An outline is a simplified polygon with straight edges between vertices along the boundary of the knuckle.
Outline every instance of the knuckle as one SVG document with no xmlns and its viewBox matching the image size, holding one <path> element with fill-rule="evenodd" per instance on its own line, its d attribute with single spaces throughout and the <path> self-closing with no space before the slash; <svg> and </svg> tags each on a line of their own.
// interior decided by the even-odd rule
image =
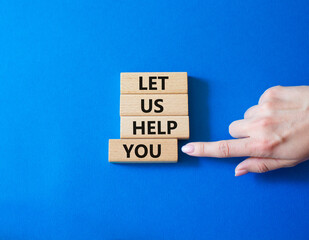
<svg viewBox="0 0 309 240">
<path fill-rule="evenodd" d="M 249 118 L 252 112 L 252 108 L 250 108 L 247 110 L 246 111 L 244 114 L 244 118 Z"/>
<path fill-rule="evenodd" d="M 270 100 L 275 98 L 280 90 L 281 90 L 282 87 L 280 86 L 276 86 L 272 87 L 268 89 L 263 93 L 265 94 L 263 94 L 265 99 L 269 99 Z"/>
<path fill-rule="evenodd" d="M 271 117 L 264 117 L 258 120 L 258 125 L 263 128 L 265 128 L 272 124 L 273 122 L 273 121 Z"/>
<path fill-rule="evenodd" d="M 196 144 L 196 149 L 195 153 L 199 155 L 201 155 L 205 154 L 206 150 L 205 152 L 205 144 L 204 144 L 200 142 L 201 143 Z"/>
<path fill-rule="evenodd" d="M 270 111 L 268 112 L 273 111 L 274 107 L 274 103 L 272 102 L 266 102 L 261 105 L 263 109 L 263 110 Z"/>
<path fill-rule="evenodd" d="M 248 118 L 252 116 L 254 114 L 258 107 L 258 105 L 254 105 L 256 106 L 253 106 L 246 110 L 246 112 L 244 114 L 244 118 Z"/>
<path fill-rule="evenodd" d="M 266 163 L 262 161 L 257 164 L 257 169 L 258 173 L 264 173 L 270 171 L 270 170 Z"/>
<path fill-rule="evenodd" d="M 223 158 L 225 158 L 229 156 L 229 146 L 227 142 L 225 141 L 219 141 L 218 146 L 218 157 Z"/>
<path fill-rule="evenodd" d="M 273 142 L 267 139 L 262 139 L 264 140 L 260 140 L 259 145 L 259 150 L 262 154 L 262 156 L 268 156 L 273 152 L 275 145 Z"/>
</svg>

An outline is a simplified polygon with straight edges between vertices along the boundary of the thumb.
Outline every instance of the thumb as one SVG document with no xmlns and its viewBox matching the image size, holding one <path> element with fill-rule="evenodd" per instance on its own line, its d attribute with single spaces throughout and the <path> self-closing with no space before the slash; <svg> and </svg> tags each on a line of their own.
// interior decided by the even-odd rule
<svg viewBox="0 0 309 240">
<path fill-rule="evenodd" d="M 281 168 L 286 167 L 290 167 L 295 166 L 296 161 L 283 159 L 260 158 L 248 158 L 240 163 L 236 168 L 235 171 L 235 176 L 239 176 L 247 174 L 249 172 L 262 173 Z"/>
</svg>

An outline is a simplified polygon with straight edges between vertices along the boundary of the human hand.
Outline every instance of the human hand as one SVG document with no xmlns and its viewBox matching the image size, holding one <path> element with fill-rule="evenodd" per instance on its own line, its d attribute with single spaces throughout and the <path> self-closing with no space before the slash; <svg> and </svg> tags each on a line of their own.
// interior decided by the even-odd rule
<svg viewBox="0 0 309 240">
<path fill-rule="evenodd" d="M 286 87 L 277 86 L 267 89 L 261 96 L 258 104 L 248 109 L 244 115 L 244 119 L 232 122 L 229 127 L 229 132 L 231 136 L 237 139 L 214 142 L 192 142 L 182 147 L 182 151 L 192 156 L 215 157 L 221 158 L 249 156 L 235 168 L 235 176 L 240 176 L 252 172 L 260 173 L 287 167 L 292 167 L 304 161 L 309 159 L 309 86 Z"/>
</svg>

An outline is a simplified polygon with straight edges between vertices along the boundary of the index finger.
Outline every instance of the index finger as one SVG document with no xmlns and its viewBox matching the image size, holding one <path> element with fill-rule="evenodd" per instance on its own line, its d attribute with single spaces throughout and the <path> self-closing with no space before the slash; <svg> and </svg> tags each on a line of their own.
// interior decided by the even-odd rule
<svg viewBox="0 0 309 240">
<path fill-rule="evenodd" d="M 225 140 L 213 142 L 193 142 L 189 143 L 182 147 L 182 151 L 187 154 L 191 156 L 212 157 L 220 158 L 237 157 L 251 156 L 252 154 L 251 148 L 252 139 L 248 138 L 241 139 Z"/>
</svg>

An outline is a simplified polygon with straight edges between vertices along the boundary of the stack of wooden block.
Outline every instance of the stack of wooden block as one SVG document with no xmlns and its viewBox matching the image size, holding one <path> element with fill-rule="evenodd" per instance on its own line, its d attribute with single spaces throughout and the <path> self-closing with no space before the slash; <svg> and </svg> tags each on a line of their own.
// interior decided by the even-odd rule
<svg viewBox="0 0 309 240">
<path fill-rule="evenodd" d="M 177 139 L 189 139 L 188 94 L 188 81 L 186 72 L 149 72 L 147 73 L 121 73 L 121 90 L 120 105 L 121 127 L 121 139 L 109 139 L 109 162 L 178 162 L 178 144 Z"/>
</svg>

